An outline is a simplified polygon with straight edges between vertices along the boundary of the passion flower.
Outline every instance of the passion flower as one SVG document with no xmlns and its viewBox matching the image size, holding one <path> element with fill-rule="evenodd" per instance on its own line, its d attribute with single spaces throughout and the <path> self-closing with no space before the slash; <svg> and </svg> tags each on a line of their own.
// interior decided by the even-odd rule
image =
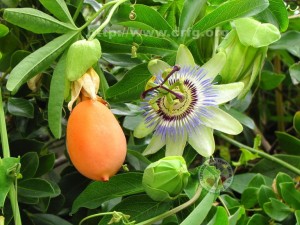
<svg viewBox="0 0 300 225">
<path fill-rule="evenodd" d="M 226 55 L 221 52 L 217 54 L 209 61 L 201 67 L 197 66 L 194 61 L 192 55 L 186 46 L 181 45 L 177 53 L 176 64 L 173 68 L 163 61 L 157 60 L 150 61 L 148 68 L 155 78 L 153 83 L 151 80 L 147 85 L 147 89 L 144 93 L 145 100 L 142 107 L 145 111 L 145 117 L 142 123 L 137 126 L 134 132 L 135 137 L 142 138 L 154 131 L 151 141 L 143 153 L 145 155 L 152 154 L 156 152 L 166 145 L 166 156 L 175 155 L 182 155 L 185 146 L 187 141 L 200 155 L 207 157 L 211 156 L 214 152 L 215 146 L 213 134 L 213 129 L 215 129 L 232 135 L 239 134 L 243 129 L 242 125 L 234 118 L 219 108 L 219 105 L 229 101 L 236 97 L 240 93 L 244 86 L 242 82 L 228 84 L 218 85 L 214 82 L 214 78 L 218 75 L 225 63 L 226 59 Z"/>
<path fill-rule="evenodd" d="M 161 159 L 155 162 L 150 164 L 145 170 L 143 176 L 143 180 L 142 182 L 146 192 L 153 200 L 160 201 L 166 201 L 171 200 L 177 197 L 181 193 L 188 183 L 188 179 L 190 175 L 187 169 L 186 163 L 183 157 L 179 156 L 170 156 Z"/>
</svg>

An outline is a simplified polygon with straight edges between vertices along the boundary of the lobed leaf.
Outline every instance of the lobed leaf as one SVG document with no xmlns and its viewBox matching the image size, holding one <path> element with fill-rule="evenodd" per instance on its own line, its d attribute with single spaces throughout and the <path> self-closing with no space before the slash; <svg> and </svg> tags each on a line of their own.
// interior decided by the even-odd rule
<svg viewBox="0 0 300 225">
<path fill-rule="evenodd" d="M 51 33 L 66 33 L 69 31 L 78 29 L 72 25 L 71 25 L 57 20 L 51 16 L 38 10 L 31 8 L 8 8 L 10 9 L 5 9 L 4 12 L 3 16 L 5 20 L 15 25 L 30 31 L 34 33 L 40 34 Z"/>
<path fill-rule="evenodd" d="M 64 0 L 39 0 L 43 6 L 57 18 L 63 22 L 71 24 L 75 29 L 76 27 L 68 9 L 68 8 Z"/>
<path fill-rule="evenodd" d="M 37 50 L 28 56 L 19 63 L 11 72 L 6 86 L 8 90 L 14 93 L 18 90 L 21 85 L 25 83 L 25 82 L 51 65 L 51 64 L 74 40 L 77 36 L 79 32 L 70 32 L 63 35 L 53 40 Z"/>
<path fill-rule="evenodd" d="M 49 127 L 51 131 L 55 138 L 61 138 L 62 129 L 61 126 L 62 111 L 64 99 L 65 81 L 66 83 L 65 74 L 66 58 L 66 54 L 64 54 L 60 59 L 55 68 L 53 74 L 51 81 L 48 105 L 48 121 Z"/>
</svg>

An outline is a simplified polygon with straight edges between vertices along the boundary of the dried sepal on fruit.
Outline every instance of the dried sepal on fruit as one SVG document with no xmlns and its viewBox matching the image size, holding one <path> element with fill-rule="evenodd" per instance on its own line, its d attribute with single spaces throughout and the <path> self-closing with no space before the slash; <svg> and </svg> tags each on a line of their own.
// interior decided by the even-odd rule
<svg viewBox="0 0 300 225">
<path fill-rule="evenodd" d="M 74 102 L 78 100 L 79 102 L 83 100 L 90 99 L 99 101 L 105 105 L 107 105 L 107 104 L 101 97 L 97 96 L 98 90 L 99 90 L 100 80 L 98 75 L 94 69 L 90 67 L 83 76 L 78 79 L 78 80 L 71 82 L 71 99 L 69 103 L 68 104 L 68 108 L 71 112 Z"/>
</svg>

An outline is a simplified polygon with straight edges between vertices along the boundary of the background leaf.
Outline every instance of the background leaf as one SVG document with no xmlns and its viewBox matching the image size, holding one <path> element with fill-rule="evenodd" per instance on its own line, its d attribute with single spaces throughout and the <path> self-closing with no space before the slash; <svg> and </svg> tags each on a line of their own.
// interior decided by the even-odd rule
<svg viewBox="0 0 300 225">
<path fill-rule="evenodd" d="M 20 116 L 29 118 L 33 118 L 34 116 L 34 108 L 33 104 L 29 101 L 25 99 L 17 98 L 9 98 L 7 107 L 9 112 L 13 115 L 18 116 Z"/>
<path fill-rule="evenodd" d="M 144 191 L 142 184 L 142 173 L 132 172 L 134 173 L 130 173 L 120 174 L 113 177 L 107 183 L 99 182 L 94 182 L 89 185 L 76 199 L 73 204 L 72 209 L 72 213 L 75 213 L 80 207 L 84 207 L 92 209 L 99 207 L 102 203 L 106 201 L 114 198 L 133 194 L 140 193 Z"/>
<path fill-rule="evenodd" d="M 260 12 L 269 6 L 269 2 L 266 0 L 232 0 L 222 4 L 215 10 L 204 17 L 192 27 L 192 33 L 199 32 L 199 34 L 216 27 L 227 22 L 241 17 L 252 16 Z"/>
<path fill-rule="evenodd" d="M 119 102 L 124 101 L 136 100 L 139 99 L 143 91 L 148 80 L 150 79 L 151 75 L 147 67 L 147 63 L 145 63 L 137 66 L 133 68 L 125 74 L 124 78 L 119 82 L 108 89 L 106 94 L 109 99 L 114 100 Z"/>
<path fill-rule="evenodd" d="M 112 211 L 120 211 L 125 214 L 130 216 L 130 221 L 134 221 L 139 222 L 149 219 L 165 212 L 168 211 L 171 206 L 171 202 L 158 202 L 153 200 L 149 197 L 146 195 L 138 195 L 134 196 L 131 196 L 127 198 L 126 198 L 120 203 L 113 208 Z M 100 222 L 98 225 L 106 225 L 111 220 L 111 216 L 105 216 Z M 121 222 L 119 223 L 115 223 L 118 224 L 122 224 Z"/>
<path fill-rule="evenodd" d="M 282 32 L 286 31 L 288 27 L 289 21 L 288 17 L 288 13 L 286 9 L 286 7 L 283 0 L 269 0 L 269 7 L 267 8 L 256 16 L 260 21 L 273 24 L 275 26 Z"/>
</svg>

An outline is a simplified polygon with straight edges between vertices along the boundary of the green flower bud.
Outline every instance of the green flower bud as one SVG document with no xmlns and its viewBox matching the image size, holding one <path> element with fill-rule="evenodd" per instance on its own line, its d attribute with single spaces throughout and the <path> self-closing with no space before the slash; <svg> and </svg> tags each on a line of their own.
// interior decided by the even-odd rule
<svg viewBox="0 0 300 225">
<path fill-rule="evenodd" d="M 227 35 L 220 45 L 218 50 L 223 52 L 226 54 L 227 58 L 226 62 L 220 74 L 222 77 L 222 83 L 228 83 L 240 81 L 244 83 L 244 90 L 240 93 L 239 98 L 243 98 L 248 93 L 257 76 L 260 72 L 267 52 L 268 46 L 280 38 L 280 33 L 276 27 L 271 24 L 263 24 L 251 18 L 242 18 L 234 21 L 235 28 Z"/>
<path fill-rule="evenodd" d="M 77 41 L 71 45 L 67 53 L 66 64 L 66 74 L 69 81 L 73 81 L 77 80 L 84 75 L 86 71 L 90 68 L 98 61 L 101 56 L 101 49 L 100 42 L 96 39 L 90 41 L 88 40 L 81 40 Z"/>
<path fill-rule="evenodd" d="M 143 177 L 143 185 L 147 194 L 155 201 L 168 201 L 174 199 L 181 193 L 188 183 L 188 179 L 190 175 L 187 169 L 186 162 L 182 156 L 168 156 L 157 161 L 151 164 L 145 169 Z"/>
</svg>

